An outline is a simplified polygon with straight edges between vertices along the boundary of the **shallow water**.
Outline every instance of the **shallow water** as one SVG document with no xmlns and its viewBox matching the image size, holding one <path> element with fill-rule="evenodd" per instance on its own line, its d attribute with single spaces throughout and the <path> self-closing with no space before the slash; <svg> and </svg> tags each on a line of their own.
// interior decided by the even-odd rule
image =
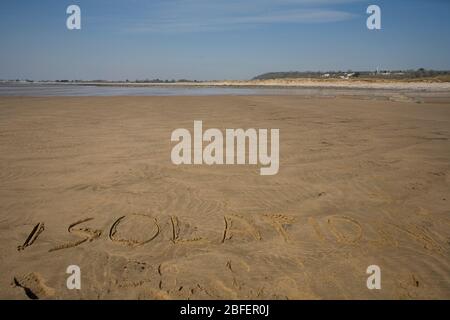
<svg viewBox="0 0 450 320">
<path fill-rule="evenodd" d="M 5 83 L 0 85 L 0 96 L 37 96 L 41 97 L 48 96 L 200 96 L 223 95 L 289 95 L 312 96 L 319 96 L 330 97 L 347 95 L 368 96 L 376 96 L 385 97 L 392 94 L 393 90 L 373 89 L 324 88 L 262 88 L 210 87 L 165 86 L 144 86 L 140 87 L 126 86 L 105 86 L 62 84 L 17 84 Z"/>
<path fill-rule="evenodd" d="M 0 86 L 0 96 L 173 96 L 196 95 L 249 95 L 256 94 L 255 90 L 251 89 L 214 88 L 201 88 L 195 87 L 191 88 L 185 87 L 171 87 L 167 86 L 155 87 L 110 86 L 77 85 L 51 84 L 4 84 Z"/>
</svg>

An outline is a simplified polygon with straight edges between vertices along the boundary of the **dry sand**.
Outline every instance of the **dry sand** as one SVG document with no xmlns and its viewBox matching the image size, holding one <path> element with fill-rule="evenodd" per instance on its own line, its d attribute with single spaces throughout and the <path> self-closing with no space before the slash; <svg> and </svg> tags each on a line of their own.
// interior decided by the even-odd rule
<svg viewBox="0 0 450 320">
<path fill-rule="evenodd" d="M 13 299 L 44 298 L 93 299 L 121 298 L 164 299 L 306 299 L 353 298 L 388 299 L 450 299 L 450 98 L 428 97 L 420 100 L 408 99 L 314 98 L 291 96 L 212 96 L 208 97 L 172 97 L 0 98 L 0 298 Z M 260 176 L 258 166 L 175 166 L 170 162 L 171 132 L 177 128 L 192 128 L 194 120 L 203 120 L 204 128 L 280 128 L 280 172 L 274 176 Z M 81 266 L 82 290 L 67 290 L 65 269 L 70 265 Z M 382 290 L 368 290 L 366 268 L 374 263 L 382 268 Z"/>
<path fill-rule="evenodd" d="M 85 85 L 103 87 L 166 87 L 170 88 L 181 87 L 204 87 L 227 88 L 295 88 L 301 89 L 316 88 L 320 88 L 329 89 L 333 88 L 340 89 L 358 89 L 381 90 L 395 90 L 399 91 L 410 90 L 417 92 L 450 92 L 450 82 L 443 82 L 435 80 L 414 80 L 404 81 L 392 79 L 367 79 L 365 80 L 359 79 L 287 79 L 247 80 L 230 80 L 191 82 L 159 83 L 142 82 L 138 83 L 134 82 L 85 82 L 67 83 L 53 82 L 44 84 L 76 86 L 79 85 Z"/>
<path fill-rule="evenodd" d="M 287 78 L 285 79 L 249 80 L 245 81 L 239 81 L 235 80 L 207 82 L 199 83 L 203 85 L 220 86 L 249 87 L 247 86 L 275 87 L 287 87 L 310 88 L 337 88 L 382 89 L 411 90 L 450 91 L 450 82 L 440 82 L 432 80 L 426 81 L 405 81 L 380 79 L 376 80 L 340 79 L 291 79 Z"/>
</svg>

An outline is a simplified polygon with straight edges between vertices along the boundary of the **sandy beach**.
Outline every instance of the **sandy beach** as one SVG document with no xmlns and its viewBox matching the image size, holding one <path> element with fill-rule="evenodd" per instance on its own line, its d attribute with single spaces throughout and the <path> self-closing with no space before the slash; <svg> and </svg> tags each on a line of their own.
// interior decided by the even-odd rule
<svg viewBox="0 0 450 320">
<path fill-rule="evenodd" d="M 63 83 L 59 82 L 41 82 L 45 85 L 51 84 L 56 85 L 77 86 L 84 85 L 100 87 L 165 87 L 174 88 L 178 87 L 195 88 L 209 87 L 216 88 L 296 88 L 305 89 L 309 88 L 340 89 L 400 90 L 428 91 L 439 92 L 448 92 L 450 89 L 450 82 L 446 81 L 437 81 L 436 79 L 428 80 L 415 80 L 413 79 L 406 81 L 383 79 L 368 79 L 364 80 L 360 79 L 349 79 L 345 80 L 339 79 L 323 79 L 311 78 L 293 79 L 288 78 L 284 79 L 248 80 L 223 80 L 211 81 L 189 82 L 161 83 L 141 82 L 116 82 L 112 81 L 104 82 L 97 82 L 93 81 L 87 82 L 80 81 Z"/>
<path fill-rule="evenodd" d="M 241 96 L 180 97 L 0 97 L 0 298 L 7 299 L 417 299 L 450 299 L 450 97 L 430 94 L 417 98 L 398 94 L 389 98 L 357 97 Z M 280 167 L 277 175 L 261 176 L 257 166 L 176 166 L 170 161 L 172 131 L 177 128 L 192 128 L 194 120 L 202 120 L 204 128 L 280 128 Z M 382 290 L 368 290 L 366 268 L 371 265 L 381 266 Z M 67 290 L 66 267 L 77 264 L 81 270 L 81 290 Z"/>
</svg>

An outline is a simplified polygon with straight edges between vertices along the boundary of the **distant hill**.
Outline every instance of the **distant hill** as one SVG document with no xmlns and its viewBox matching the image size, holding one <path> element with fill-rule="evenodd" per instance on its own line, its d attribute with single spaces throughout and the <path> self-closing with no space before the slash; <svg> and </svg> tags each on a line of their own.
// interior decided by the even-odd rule
<svg viewBox="0 0 450 320">
<path fill-rule="evenodd" d="M 289 72 L 271 72 L 262 74 L 255 77 L 251 80 L 263 80 L 274 79 L 293 78 L 302 78 L 319 77 L 325 73 L 317 72 L 305 72 L 291 71 Z"/>
<path fill-rule="evenodd" d="M 334 71 L 320 72 L 308 71 L 302 72 L 298 71 L 280 72 L 271 72 L 262 74 L 255 77 L 251 80 L 260 80 L 283 79 L 288 78 L 292 79 L 307 78 L 353 78 L 376 79 L 393 79 L 406 80 L 433 78 L 443 81 L 449 81 L 450 75 L 450 71 L 443 71 L 429 70 L 422 68 L 415 70 L 389 70 L 367 71 Z"/>
</svg>

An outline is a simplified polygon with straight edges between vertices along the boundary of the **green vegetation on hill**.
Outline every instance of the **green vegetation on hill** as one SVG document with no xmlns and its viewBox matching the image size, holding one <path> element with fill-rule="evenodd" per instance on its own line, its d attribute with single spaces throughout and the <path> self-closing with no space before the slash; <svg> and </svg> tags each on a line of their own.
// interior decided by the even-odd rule
<svg viewBox="0 0 450 320">
<path fill-rule="evenodd" d="M 414 80 L 419 80 L 434 79 L 440 81 L 450 81 L 450 71 L 445 71 L 427 70 L 423 68 L 415 70 L 393 70 L 371 71 L 339 71 L 317 72 L 310 71 L 302 72 L 297 71 L 283 72 L 271 72 L 262 74 L 255 77 L 251 80 L 253 80 L 287 79 L 286 78 L 292 79 L 313 78 L 327 78 L 331 79 L 348 78 L 375 79 Z"/>
</svg>

